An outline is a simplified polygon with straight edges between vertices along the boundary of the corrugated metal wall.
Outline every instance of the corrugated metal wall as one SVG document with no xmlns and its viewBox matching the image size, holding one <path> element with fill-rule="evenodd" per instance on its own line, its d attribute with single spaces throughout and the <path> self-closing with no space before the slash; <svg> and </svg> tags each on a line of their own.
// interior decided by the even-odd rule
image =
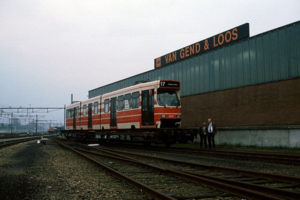
<svg viewBox="0 0 300 200">
<path fill-rule="evenodd" d="M 297 22 L 268 32 L 267 32 L 216 50 L 190 58 L 181 62 L 175 63 L 159 69 L 149 71 L 93 90 L 89 91 L 89 97 L 91 97 L 130 86 L 136 81 L 143 80 L 157 80 L 161 79 L 170 80 L 177 80 L 181 81 L 181 96 L 186 96 L 203 93 L 264 83 L 300 77 L 300 21 Z"/>
</svg>

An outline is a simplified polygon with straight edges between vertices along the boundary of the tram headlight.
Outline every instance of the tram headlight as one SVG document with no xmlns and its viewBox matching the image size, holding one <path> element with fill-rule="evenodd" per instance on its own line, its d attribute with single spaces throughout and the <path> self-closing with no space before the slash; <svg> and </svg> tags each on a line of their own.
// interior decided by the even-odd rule
<svg viewBox="0 0 300 200">
<path fill-rule="evenodd" d="M 177 115 L 177 118 L 180 118 L 180 115 Z"/>
<path fill-rule="evenodd" d="M 166 118 L 166 115 L 161 115 L 161 118 Z"/>
</svg>

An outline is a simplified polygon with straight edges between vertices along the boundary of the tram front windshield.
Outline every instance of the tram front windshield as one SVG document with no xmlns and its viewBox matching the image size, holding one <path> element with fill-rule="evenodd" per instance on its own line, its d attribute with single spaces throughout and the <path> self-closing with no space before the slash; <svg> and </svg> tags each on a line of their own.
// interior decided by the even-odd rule
<svg viewBox="0 0 300 200">
<path fill-rule="evenodd" d="M 163 90 L 158 90 L 157 99 L 158 105 L 161 106 L 180 106 L 180 102 L 177 95 L 176 91 L 172 91 L 168 90 L 169 91 Z"/>
</svg>

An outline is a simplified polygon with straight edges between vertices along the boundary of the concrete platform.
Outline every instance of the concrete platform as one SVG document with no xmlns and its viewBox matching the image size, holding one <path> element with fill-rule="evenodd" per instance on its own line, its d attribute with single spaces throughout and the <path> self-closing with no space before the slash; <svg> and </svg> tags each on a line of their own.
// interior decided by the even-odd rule
<svg viewBox="0 0 300 200">
<path fill-rule="evenodd" d="M 224 143 L 232 145 L 254 146 L 265 147 L 296 147 L 300 148 L 300 127 L 296 126 L 281 126 L 279 127 L 223 127 L 219 128 L 218 133 L 215 137 L 216 144 L 224 144 Z M 197 141 L 199 141 L 199 134 L 197 137 Z"/>
</svg>

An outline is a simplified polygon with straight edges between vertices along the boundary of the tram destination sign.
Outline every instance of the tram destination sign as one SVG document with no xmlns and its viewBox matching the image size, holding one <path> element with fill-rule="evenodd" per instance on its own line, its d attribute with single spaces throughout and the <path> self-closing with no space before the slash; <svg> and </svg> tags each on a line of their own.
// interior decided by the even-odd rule
<svg viewBox="0 0 300 200">
<path fill-rule="evenodd" d="M 180 82 L 178 81 L 168 81 L 162 80 L 164 81 L 160 81 L 160 87 L 163 88 L 180 88 Z"/>
<path fill-rule="evenodd" d="M 156 58 L 154 61 L 154 68 L 157 69 L 159 68 L 178 61 L 181 61 L 190 57 L 198 54 L 205 53 L 205 52 L 225 45 L 231 43 L 244 39 L 249 37 L 249 22 L 244 24 L 226 31 L 206 39 L 195 43 L 175 51 L 160 57 Z"/>
</svg>

